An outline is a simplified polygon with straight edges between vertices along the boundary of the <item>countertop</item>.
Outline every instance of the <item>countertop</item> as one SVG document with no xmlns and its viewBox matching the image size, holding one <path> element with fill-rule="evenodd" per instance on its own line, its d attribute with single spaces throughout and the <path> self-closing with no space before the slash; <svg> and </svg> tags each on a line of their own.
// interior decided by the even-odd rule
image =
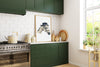
<svg viewBox="0 0 100 67">
<path fill-rule="evenodd" d="M 0 51 L 0 55 L 6 55 L 19 53 L 25 53 L 30 52 L 30 48 L 29 50 L 23 50 L 19 51 L 21 50 L 17 51 Z M 62 41 L 60 42 L 41 42 L 29 43 L 31 45 L 42 44 L 55 43 L 65 43 L 69 41 Z"/>
<path fill-rule="evenodd" d="M 30 45 L 34 44 L 32 45 L 37 44 L 43 44 L 54 43 L 65 43 L 69 41 L 60 41 L 62 42 L 58 41 L 60 42 L 40 42 L 30 43 Z"/>
</svg>

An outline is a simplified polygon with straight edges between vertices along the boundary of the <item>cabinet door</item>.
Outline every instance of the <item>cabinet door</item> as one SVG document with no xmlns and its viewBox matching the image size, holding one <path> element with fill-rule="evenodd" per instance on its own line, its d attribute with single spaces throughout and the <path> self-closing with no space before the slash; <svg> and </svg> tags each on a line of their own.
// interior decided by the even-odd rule
<svg viewBox="0 0 100 67">
<path fill-rule="evenodd" d="M 60 15 L 64 13 L 64 8 L 63 10 L 64 4 L 63 0 L 55 0 L 55 13 Z"/>
<path fill-rule="evenodd" d="M 44 48 L 46 47 L 42 45 L 43 46 L 39 45 L 32 45 L 31 48 L 31 67 L 41 67 L 39 66 L 44 65 L 45 57 L 45 52 L 46 52 Z"/>
<path fill-rule="evenodd" d="M 35 10 L 39 12 L 42 12 L 44 9 L 44 0 L 35 0 Z"/>
<path fill-rule="evenodd" d="M 50 67 L 56 65 L 58 60 L 58 46 L 53 44 L 46 44 L 44 45 L 35 45 L 31 46 L 31 67 Z"/>
<path fill-rule="evenodd" d="M 59 64 L 63 64 L 68 63 L 68 43 L 63 43 L 59 44 Z"/>
<path fill-rule="evenodd" d="M 44 0 L 27 0 L 26 3 L 26 9 L 29 10 L 35 11 L 42 12 L 44 8 Z"/>
<path fill-rule="evenodd" d="M 48 50 L 47 48 L 48 55 L 47 56 L 49 57 L 47 61 L 48 61 L 48 63 L 50 66 L 54 66 L 58 64 L 58 45 L 54 43 L 55 44 L 48 44 Z"/>
<path fill-rule="evenodd" d="M 33 10 L 31 11 L 35 10 L 35 0 L 26 0 L 26 9 L 29 10 Z"/>
<path fill-rule="evenodd" d="M 55 4 L 54 6 L 55 2 L 54 0 L 44 0 L 44 6 L 45 4 L 44 8 L 44 12 L 51 13 L 55 13 L 54 8 Z"/>
<path fill-rule="evenodd" d="M 25 8 L 25 0 L 0 0 L 0 12 L 2 13 L 6 13 L 19 14 L 24 15 L 26 13 Z"/>
</svg>

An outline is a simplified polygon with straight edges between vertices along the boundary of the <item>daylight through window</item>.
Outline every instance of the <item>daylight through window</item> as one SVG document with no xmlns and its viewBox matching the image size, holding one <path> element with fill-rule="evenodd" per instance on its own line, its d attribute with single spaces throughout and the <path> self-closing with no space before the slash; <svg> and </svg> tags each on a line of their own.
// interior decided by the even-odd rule
<svg viewBox="0 0 100 67">
<path fill-rule="evenodd" d="M 100 0 L 86 0 L 85 5 L 85 14 L 86 22 L 85 20 L 86 24 L 85 22 L 86 26 L 86 31 L 85 35 L 86 35 L 84 40 L 83 43 L 84 44 L 83 48 L 86 49 L 93 49 L 93 45 L 94 46 L 99 48 L 100 40 Z"/>
</svg>

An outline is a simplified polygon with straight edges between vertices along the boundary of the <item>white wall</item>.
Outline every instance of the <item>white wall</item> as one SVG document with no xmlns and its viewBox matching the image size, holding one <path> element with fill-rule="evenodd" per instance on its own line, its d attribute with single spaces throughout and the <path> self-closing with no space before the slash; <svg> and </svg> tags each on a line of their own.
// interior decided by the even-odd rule
<svg viewBox="0 0 100 67">
<path fill-rule="evenodd" d="M 55 32 L 56 34 L 60 31 L 58 30 L 65 29 L 67 32 L 68 30 L 69 37 L 68 42 L 69 40 L 69 59 L 70 63 L 76 64 L 81 66 L 82 67 L 88 67 L 88 54 L 89 53 L 85 52 L 79 50 L 80 46 L 80 0 L 64 0 L 64 15 L 60 16 L 56 15 L 48 14 L 33 12 L 31 12 L 27 11 L 26 15 L 24 16 L 19 15 L 7 14 L 0 13 L 0 41 L 1 41 L 5 40 L 4 36 L 6 36 L 12 33 L 13 32 L 19 32 L 19 40 L 23 40 L 25 34 L 28 33 L 34 34 L 34 15 L 41 15 L 52 16 L 52 28 Z"/>
<path fill-rule="evenodd" d="M 34 33 L 34 15 L 37 15 L 50 16 L 52 17 L 52 30 L 54 30 L 56 34 L 59 32 L 59 26 L 60 20 L 60 16 L 56 15 L 41 13 L 35 12 L 31 12 L 27 11 L 26 15 L 22 16 L 23 15 L 18 15 L 10 14 L 0 13 L 0 41 L 5 41 L 5 37 L 4 36 L 12 35 L 10 34 L 13 32 L 18 32 L 19 34 L 19 40 L 22 40 L 23 42 L 25 34 L 30 33 L 31 33 L 32 36 Z"/>
<path fill-rule="evenodd" d="M 61 16 L 61 25 L 60 23 L 61 28 L 59 29 L 66 29 L 64 30 L 68 31 L 69 37 L 68 42 L 69 40 L 69 59 L 70 63 L 74 64 L 79 65 L 82 67 L 88 67 L 88 52 L 84 52 L 79 50 L 80 48 L 80 23 L 83 23 L 81 22 L 80 21 L 80 0 L 64 0 L 64 15 Z"/>
</svg>

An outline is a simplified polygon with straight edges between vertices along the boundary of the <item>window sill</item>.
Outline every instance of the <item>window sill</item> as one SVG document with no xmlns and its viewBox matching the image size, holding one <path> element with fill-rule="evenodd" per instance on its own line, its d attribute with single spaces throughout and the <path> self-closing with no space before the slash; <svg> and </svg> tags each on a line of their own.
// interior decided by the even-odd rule
<svg viewBox="0 0 100 67">
<path fill-rule="evenodd" d="M 89 49 L 83 49 L 81 48 L 79 49 L 80 51 L 89 52 Z M 90 51 L 95 51 L 92 49 L 90 49 Z"/>
</svg>

